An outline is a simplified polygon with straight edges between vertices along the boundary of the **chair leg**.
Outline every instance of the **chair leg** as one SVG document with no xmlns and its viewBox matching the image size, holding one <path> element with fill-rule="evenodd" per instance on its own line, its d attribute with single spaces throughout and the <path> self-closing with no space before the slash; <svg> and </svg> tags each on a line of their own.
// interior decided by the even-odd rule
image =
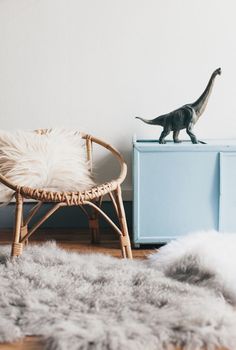
<svg viewBox="0 0 236 350">
<path fill-rule="evenodd" d="M 28 231 L 28 225 L 26 224 L 24 224 L 24 210 L 22 209 L 21 221 L 21 225 L 20 240 L 21 240 L 27 235 Z M 26 239 L 24 243 L 25 246 L 29 245 L 28 244 L 28 239 Z"/>
<path fill-rule="evenodd" d="M 89 220 L 89 226 L 91 234 L 91 242 L 92 244 L 96 244 L 100 243 L 100 235 L 99 224 L 98 215 L 94 210 L 92 216 Z"/>
<path fill-rule="evenodd" d="M 22 240 L 28 233 L 28 227 L 27 223 L 25 226 L 22 222 L 21 230 L 21 234 L 20 236 Z M 24 245 L 27 246 L 28 244 L 28 240 L 27 238 L 24 242 Z"/>
<path fill-rule="evenodd" d="M 121 189 L 119 185 L 115 192 L 116 201 L 117 205 L 118 217 L 120 223 L 120 227 L 122 232 L 122 234 L 120 237 L 120 243 L 123 257 L 126 258 L 132 259 L 132 253 L 130 241 L 127 224 L 125 212 L 123 203 Z"/>
<path fill-rule="evenodd" d="M 23 209 L 23 198 L 20 193 L 17 193 L 16 196 L 16 204 L 15 219 L 15 223 L 13 240 L 11 254 L 12 257 L 19 256 L 22 254 L 23 246 L 23 245 L 24 244 L 20 243 L 21 233 L 21 228 Z"/>
</svg>

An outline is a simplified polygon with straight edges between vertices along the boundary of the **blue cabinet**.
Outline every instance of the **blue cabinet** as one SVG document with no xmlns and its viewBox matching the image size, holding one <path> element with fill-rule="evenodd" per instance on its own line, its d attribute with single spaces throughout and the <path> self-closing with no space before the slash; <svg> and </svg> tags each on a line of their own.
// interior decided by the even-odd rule
<svg viewBox="0 0 236 350">
<path fill-rule="evenodd" d="M 187 141 L 180 144 L 175 144 L 168 142 L 164 146 L 150 140 L 133 140 L 133 157 L 134 211 L 133 238 L 135 244 L 163 243 L 182 235 L 199 230 L 236 231 L 236 141 L 206 141 L 208 144 L 193 144 Z"/>
</svg>

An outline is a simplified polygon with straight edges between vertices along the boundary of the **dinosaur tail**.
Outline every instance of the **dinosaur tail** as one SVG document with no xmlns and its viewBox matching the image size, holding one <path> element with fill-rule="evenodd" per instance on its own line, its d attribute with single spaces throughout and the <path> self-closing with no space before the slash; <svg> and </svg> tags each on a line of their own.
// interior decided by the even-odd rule
<svg viewBox="0 0 236 350">
<path fill-rule="evenodd" d="M 140 120 L 147 124 L 153 124 L 151 125 L 155 124 L 154 121 L 155 120 L 149 120 L 139 117 L 135 117 L 135 118 Z"/>
</svg>

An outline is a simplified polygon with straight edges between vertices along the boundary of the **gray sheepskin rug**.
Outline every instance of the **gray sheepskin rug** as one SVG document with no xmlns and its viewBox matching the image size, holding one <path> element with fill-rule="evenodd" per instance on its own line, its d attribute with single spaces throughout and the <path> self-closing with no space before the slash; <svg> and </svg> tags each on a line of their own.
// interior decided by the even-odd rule
<svg viewBox="0 0 236 350">
<path fill-rule="evenodd" d="M 0 246 L 0 342 L 11 342 L 28 335 L 42 335 L 45 342 L 45 348 L 52 350 L 122 350 L 159 350 L 173 344 L 189 350 L 205 348 L 210 349 L 220 346 L 230 349 L 236 349 L 236 312 L 234 308 L 236 301 L 236 239 L 234 235 L 210 232 L 187 236 L 165 246 L 146 260 L 123 260 L 100 254 L 77 254 L 60 249 L 52 242 L 40 245 L 30 245 L 25 249 L 22 257 L 13 260 L 9 259 L 10 246 Z"/>
</svg>

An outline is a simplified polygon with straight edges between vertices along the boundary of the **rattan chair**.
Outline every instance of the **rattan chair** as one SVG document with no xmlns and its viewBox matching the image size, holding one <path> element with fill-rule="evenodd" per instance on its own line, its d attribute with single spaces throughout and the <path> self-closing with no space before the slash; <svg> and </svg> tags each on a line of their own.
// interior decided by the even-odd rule
<svg viewBox="0 0 236 350">
<path fill-rule="evenodd" d="M 67 192 L 59 191 L 55 192 L 37 188 L 32 188 L 25 186 L 18 186 L 10 181 L 5 177 L 0 174 L 0 182 L 7 186 L 11 189 L 15 191 L 16 204 L 15 217 L 15 223 L 11 255 L 13 257 L 22 255 L 24 245 L 28 243 L 29 238 L 50 216 L 60 208 L 66 206 L 77 206 L 81 208 L 88 218 L 92 238 L 92 242 L 97 242 L 100 240 L 99 227 L 99 214 L 112 226 L 119 236 L 122 255 L 125 258 L 132 258 L 132 254 L 126 219 L 122 198 L 121 185 L 125 178 L 127 173 L 127 166 L 121 154 L 110 145 L 97 138 L 86 134 L 81 134 L 86 144 L 87 158 L 90 165 L 90 169 L 92 169 L 92 163 L 93 143 L 97 144 L 109 150 L 118 161 L 121 169 L 117 178 L 82 192 Z M 119 228 L 102 209 L 102 200 L 105 195 L 109 195 L 119 221 Z M 55 203 L 33 226 L 29 228 L 29 223 L 44 203 Z M 24 217 L 23 210 L 24 199 L 32 199 L 37 201 L 25 219 Z M 50 129 L 39 130 L 35 131 L 40 134 L 50 133 Z"/>
</svg>

